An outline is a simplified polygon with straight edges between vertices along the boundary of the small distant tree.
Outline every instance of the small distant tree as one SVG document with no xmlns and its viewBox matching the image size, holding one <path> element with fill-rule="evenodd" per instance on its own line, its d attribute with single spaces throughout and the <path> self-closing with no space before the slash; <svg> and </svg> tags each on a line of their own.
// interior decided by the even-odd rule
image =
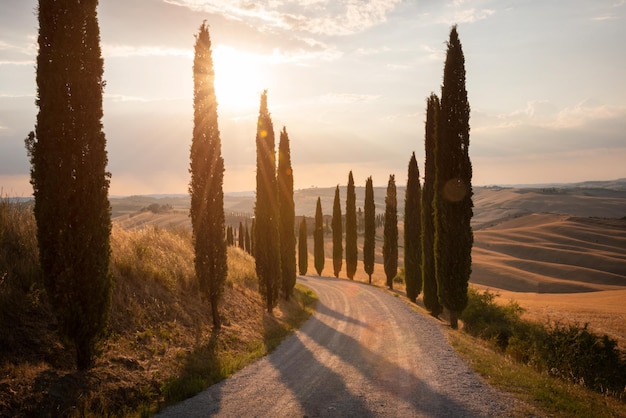
<svg viewBox="0 0 626 418">
<path fill-rule="evenodd" d="M 232 226 L 227 226 L 226 233 L 226 241 L 228 246 L 232 246 L 234 243 L 234 239 Z"/>
<path fill-rule="evenodd" d="M 331 224 L 333 241 L 333 267 L 334 275 L 338 278 L 342 267 L 343 249 L 343 243 L 342 216 L 340 202 L 340 197 L 339 186 L 336 186 L 333 208 L 333 215 Z"/>
<path fill-rule="evenodd" d="M 397 201 L 395 177 L 392 173 L 389 178 L 385 203 L 386 203 L 384 229 L 383 258 L 387 284 L 388 288 L 393 290 L 393 279 L 397 276 L 398 260 L 398 236 L 397 213 Z"/>
<path fill-rule="evenodd" d="M 290 152 L 289 138 L 285 127 L 284 126 L 280 134 L 277 178 L 278 186 L 280 241 L 281 239 L 280 251 L 282 278 L 282 293 L 284 298 L 288 301 L 292 293 L 296 283 L 296 248 L 295 225 L 294 183 Z"/>
<path fill-rule="evenodd" d="M 450 326 L 455 330 L 458 326 L 458 317 L 468 304 L 468 284 L 471 272 L 471 253 L 473 242 L 473 235 L 470 222 L 473 214 L 472 189 L 471 181 L 472 169 L 468 153 L 469 149 L 470 128 L 469 124 L 470 110 L 465 83 L 464 57 L 456 26 L 451 29 L 444 69 L 438 132 L 436 176 L 437 200 L 435 207 L 437 220 L 435 242 L 437 262 L 436 262 L 439 302 L 450 311 Z"/>
<path fill-rule="evenodd" d="M 355 186 L 352 172 L 350 170 L 347 189 L 346 208 L 346 271 L 347 277 L 351 280 L 353 280 L 357 267 L 358 256 L 357 241 L 356 199 Z"/>
<path fill-rule="evenodd" d="M 225 221 L 223 202 L 223 185 L 224 163 L 221 153 L 221 140 L 218 126 L 217 105 L 214 87 L 214 75 L 210 37 L 207 25 L 203 22 L 196 37 L 193 71 L 194 77 L 194 124 L 190 158 L 190 170 L 191 178 L 189 188 L 191 199 L 190 214 L 194 239 L 195 261 L 195 270 L 202 294 L 209 300 L 214 328 L 220 328 L 221 324 L 218 308 L 227 274 L 227 244 L 233 244 L 232 228 L 228 228 L 228 237 L 224 237 Z"/>
<path fill-rule="evenodd" d="M 298 251 L 298 259 L 299 275 L 306 275 L 308 268 L 308 245 L 307 243 L 308 235 L 306 219 L 303 215 L 299 228 Z"/>
<path fill-rule="evenodd" d="M 408 175 L 405 198 L 404 237 L 404 265 L 406 290 L 408 299 L 415 302 L 421 291 L 422 285 L 422 259 L 421 236 L 421 189 L 419 177 L 419 170 L 415 155 L 413 152 L 408 167 Z"/>
<path fill-rule="evenodd" d="M 272 121 L 267 105 L 267 91 L 264 91 L 261 96 L 260 108 L 257 126 L 256 142 L 257 152 L 257 171 L 256 180 L 257 188 L 255 210 L 255 242 L 254 251 L 257 275 L 259 279 L 259 290 L 266 304 L 267 310 L 270 315 L 278 302 L 281 276 L 281 262 L 280 247 L 278 193 L 276 170 L 276 162 L 275 139 Z"/>
<path fill-rule="evenodd" d="M 375 250 L 376 222 L 375 205 L 372 176 L 367 178 L 366 183 L 364 207 L 364 233 L 363 256 L 364 269 L 369 277 L 369 283 L 371 284 L 375 261 Z"/>
<path fill-rule="evenodd" d="M 35 201 L 34 207 L 40 261 L 46 293 L 58 321 L 60 337 L 75 347 L 77 369 L 84 370 L 92 366 L 98 344 L 104 338 L 111 303 L 112 279 L 109 271 L 111 216 L 108 194 L 110 174 L 106 170 L 107 160 L 106 141 L 102 126 L 103 60 L 101 55 L 99 26 L 97 16 L 97 1 L 81 2 L 40 1 L 38 11 L 39 28 L 36 79 L 38 109 L 36 131 L 31 133 L 25 141 L 31 164 L 31 179 Z"/>
<path fill-rule="evenodd" d="M 256 248 L 255 237 L 256 223 L 254 218 L 252 218 L 250 230 L 250 242 L 249 251 L 252 256 L 255 257 L 255 246 Z"/>
<path fill-rule="evenodd" d="M 245 234 L 243 226 L 243 224 L 240 220 L 238 232 L 238 247 L 242 249 L 243 250 L 245 250 Z"/>
<path fill-rule="evenodd" d="M 324 229 L 323 216 L 320 197 L 318 197 L 316 208 L 315 220 L 314 239 L 314 264 L 317 273 L 320 277 L 323 270 L 325 262 L 324 245 Z"/>
<path fill-rule="evenodd" d="M 433 92 L 427 101 L 427 107 L 425 129 L 425 175 L 422 196 L 422 263 L 423 301 L 426 308 L 434 317 L 438 317 L 444 309 L 438 301 L 434 246 L 435 239 L 434 210 L 435 183 L 436 169 L 435 165 L 437 126 L 437 119 L 440 105 L 438 96 Z"/>
</svg>

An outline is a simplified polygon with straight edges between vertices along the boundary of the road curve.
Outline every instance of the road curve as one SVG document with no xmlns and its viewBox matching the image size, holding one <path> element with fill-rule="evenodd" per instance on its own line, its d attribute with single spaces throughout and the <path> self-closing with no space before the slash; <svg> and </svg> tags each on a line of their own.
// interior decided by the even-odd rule
<svg viewBox="0 0 626 418">
<path fill-rule="evenodd" d="M 467 367 L 448 344 L 437 321 L 414 311 L 403 301 L 377 288 L 348 280 L 307 276 L 298 278 L 299 282 L 313 289 L 320 296 L 316 313 L 293 335 L 289 337 L 271 354 L 194 397 L 163 411 L 158 417 L 324 417 L 329 416 L 352 417 L 491 417 L 508 415 L 511 399 L 493 389 Z"/>
</svg>

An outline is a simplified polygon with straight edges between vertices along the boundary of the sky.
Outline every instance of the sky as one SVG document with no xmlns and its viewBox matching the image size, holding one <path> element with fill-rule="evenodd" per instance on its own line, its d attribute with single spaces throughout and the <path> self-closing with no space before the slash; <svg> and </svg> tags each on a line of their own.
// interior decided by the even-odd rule
<svg viewBox="0 0 626 418">
<path fill-rule="evenodd" d="M 424 168 L 424 130 L 426 99 L 432 91 L 440 95 L 446 49 L 451 27 L 456 24 L 465 57 L 467 90 L 471 111 L 470 153 L 474 185 L 502 185 L 609 180 L 626 177 L 626 0 L 453 0 L 255 0 L 101 0 L 98 9 L 106 84 L 103 105 L 112 196 L 188 193 L 189 157 L 193 125 L 193 48 L 199 28 L 206 19 L 212 41 L 219 124 L 225 163 L 224 190 L 228 192 L 253 191 L 255 187 L 255 138 L 261 91 L 266 89 L 277 141 L 283 125 L 289 134 L 295 189 L 346 185 L 350 169 L 358 187 L 371 175 L 376 186 L 386 186 L 390 174 L 395 174 L 397 185 L 405 184 L 410 156 L 415 151 L 421 173 Z M 25 197 L 32 195 L 24 139 L 36 124 L 37 1 L 33 0 L 0 0 L 0 195 Z"/>
</svg>

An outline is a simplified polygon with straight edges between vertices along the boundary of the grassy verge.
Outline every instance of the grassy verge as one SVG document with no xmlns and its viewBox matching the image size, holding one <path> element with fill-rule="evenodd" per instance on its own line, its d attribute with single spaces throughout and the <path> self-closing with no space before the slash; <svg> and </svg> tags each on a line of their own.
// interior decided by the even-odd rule
<svg viewBox="0 0 626 418">
<path fill-rule="evenodd" d="M 493 349 L 489 344 L 462 332 L 450 332 L 448 334 L 449 341 L 462 358 L 491 385 L 514 396 L 523 402 L 515 408 L 516 416 L 527 416 L 532 415 L 562 417 L 626 417 L 626 405 L 618 400 L 589 390 L 581 386 L 562 381 L 538 372 L 531 367 L 512 361 Z"/>
<path fill-rule="evenodd" d="M 211 385 L 216 383 L 230 376 L 255 360 L 270 353 L 290 334 L 309 318 L 317 301 L 317 297 L 312 290 L 297 283 L 293 296 L 289 302 L 281 300 L 276 314 L 272 316 L 265 314 L 263 320 L 264 330 L 262 338 L 246 341 L 247 349 L 239 351 L 233 351 L 221 333 L 212 334 L 208 342 L 195 349 L 192 353 L 187 356 L 180 375 L 167 381 L 162 387 L 163 401 L 158 408 L 174 404 L 194 395 Z"/>
<path fill-rule="evenodd" d="M 311 290 L 298 286 L 290 302 L 281 301 L 272 317 L 265 313 L 259 293 L 253 258 L 241 249 L 233 247 L 228 248 L 228 276 L 220 309 L 224 325 L 218 332 L 213 331 L 209 305 L 200 295 L 194 278 L 192 237 L 188 227 L 151 227 L 129 230 L 114 226 L 111 238 L 111 268 L 115 283 L 107 338 L 102 343 L 94 367 L 84 373 L 74 368 L 72 348 L 65 346 L 56 333 L 58 326 L 48 303 L 38 267 L 35 223 L 30 205 L 0 199 L 0 389 L 0 416 L 47 416 L 55 410 L 55 416 L 78 417 L 114 416 L 119 417 L 151 416 L 157 409 L 195 394 L 271 351 L 310 315 L 316 300 Z"/>
<path fill-rule="evenodd" d="M 626 417 L 626 403 L 623 398 L 626 356 L 608 336 L 598 336 L 588 331 L 587 326 L 572 325 L 564 326 L 557 322 L 545 325 L 521 319 L 523 309 L 514 302 L 504 305 L 495 304 L 495 294 L 486 291 L 481 293 L 473 289 L 469 290 L 469 302 L 461 317 L 463 321 L 463 332 L 449 332 L 449 338 L 453 346 L 469 363 L 475 370 L 487 379 L 490 384 L 514 395 L 526 405 L 541 411 L 540 415 L 567 417 Z"/>
</svg>

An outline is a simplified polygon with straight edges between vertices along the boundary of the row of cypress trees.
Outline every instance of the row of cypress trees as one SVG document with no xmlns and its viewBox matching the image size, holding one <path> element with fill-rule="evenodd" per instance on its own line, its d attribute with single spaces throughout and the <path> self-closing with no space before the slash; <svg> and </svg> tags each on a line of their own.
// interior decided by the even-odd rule
<svg viewBox="0 0 626 418">
<path fill-rule="evenodd" d="M 293 174 L 290 154 L 289 139 L 285 126 L 281 132 L 278 153 L 278 165 L 276 161 L 275 140 L 273 125 L 267 104 L 267 90 L 261 94 L 260 110 L 258 118 L 256 138 L 257 159 L 256 190 L 254 241 L 256 242 L 254 254 L 257 275 L 259 279 L 259 290 L 266 304 L 267 312 L 272 313 L 281 292 L 285 299 L 289 299 L 294 289 L 296 277 L 295 231 L 295 207 L 293 199 Z"/>
<path fill-rule="evenodd" d="M 459 316 L 468 303 L 467 291 L 471 268 L 471 254 L 473 235 L 470 222 L 473 214 L 472 169 L 469 153 L 469 118 L 470 110 L 465 83 L 464 57 L 456 26 L 451 29 L 445 64 L 441 99 L 433 92 L 427 99 L 425 130 L 425 172 L 423 189 L 420 183 L 420 175 L 415 153 L 410 157 L 405 199 L 404 228 L 404 267 L 407 297 L 414 303 L 422 290 L 425 307 L 436 317 L 446 308 L 450 314 L 450 326 L 457 329 Z M 389 178 L 385 200 L 383 244 L 383 261 L 387 287 L 391 289 L 398 270 L 398 221 L 395 177 L 392 173 Z M 364 209 L 364 229 L 363 262 L 371 284 L 374 262 L 376 219 L 372 181 L 370 176 L 366 182 Z M 346 213 L 346 267 L 348 278 L 352 279 L 356 270 L 356 217 L 353 176 L 350 171 L 347 190 Z M 338 185 L 334 197 L 332 225 L 333 241 L 333 273 L 338 278 L 342 265 L 342 219 Z M 324 265 L 323 236 L 323 223 L 320 198 L 318 198 L 315 221 L 314 250 L 315 269 L 320 275 Z M 300 268 L 301 274 L 306 273 L 306 267 Z M 301 232 L 300 241 L 307 239 Z"/>
</svg>

